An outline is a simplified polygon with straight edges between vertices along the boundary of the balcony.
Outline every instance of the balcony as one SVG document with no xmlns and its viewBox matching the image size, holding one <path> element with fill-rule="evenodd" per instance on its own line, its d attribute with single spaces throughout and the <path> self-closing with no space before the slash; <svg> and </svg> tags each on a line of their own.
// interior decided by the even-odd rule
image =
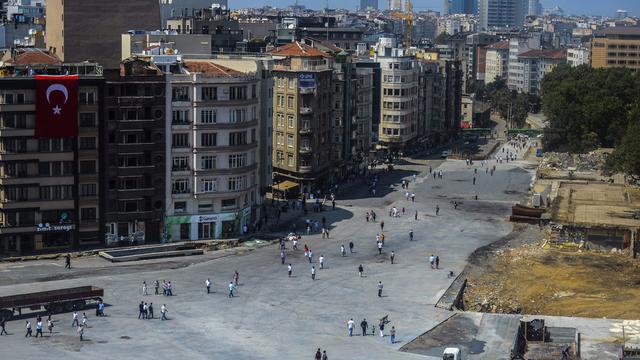
<svg viewBox="0 0 640 360">
<path fill-rule="evenodd" d="M 174 165 L 173 167 L 172 165 L 172 171 L 189 171 L 190 169 L 190 167 L 186 165 L 182 166 L 178 165 Z"/>
<path fill-rule="evenodd" d="M 149 105 L 153 104 L 155 100 L 155 96 L 134 96 L 117 96 L 117 104 L 122 107 L 137 107 L 143 105 Z"/>
<path fill-rule="evenodd" d="M 186 189 L 172 189 L 172 194 L 190 194 L 191 192 L 189 188 L 184 188 Z"/>
<path fill-rule="evenodd" d="M 310 135 L 312 133 L 312 129 L 309 127 L 304 127 L 299 129 L 299 134 L 304 135 Z"/>
<path fill-rule="evenodd" d="M 300 147 L 299 149 L 299 153 L 302 154 L 310 154 L 312 151 L 311 147 Z"/>
<path fill-rule="evenodd" d="M 299 108 L 299 113 L 302 115 L 307 115 L 312 114 L 313 111 L 311 107 L 303 106 Z"/>
<path fill-rule="evenodd" d="M 313 170 L 312 166 L 299 166 L 299 172 L 302 173 L 312 173 L 313 171 Z"/>
<path fill-rule="evenodd" d="M 316 94 L 315 93 L 316 88 L 315 86 L 313 87 L 303 87 L 299 88 L 299 93 L 302 95 Z"/>
</svg>

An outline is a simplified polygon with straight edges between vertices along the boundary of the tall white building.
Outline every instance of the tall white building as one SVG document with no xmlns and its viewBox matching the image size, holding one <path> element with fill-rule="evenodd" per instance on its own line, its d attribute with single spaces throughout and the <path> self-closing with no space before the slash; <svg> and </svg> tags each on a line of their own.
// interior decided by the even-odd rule
<svg viewBox="0 0 640 360">
<path fill-rule="evenodd" d="M 486 30 L 497 27 L 499 28 L 508 27 L 521 28 L 528 10 L 529 0 L 478 0 L 478 7 L 480 22 L 480 30 Z"/>
<path fill-rule="evenodd" d="M 485 84 L 489 84 L 499 79 L 506 79 L 508 71 L 509 47 L 509 41 L 500 41 L 500 42 L 492 44 L 487 47 L 485 69 Z"/>
<path fill-rule="evenodd" d="M 238 71 L 219 64 L 212 60 L 183 60 L 173 64 L 171 73 L 167 75 L 167 94 L 172 96 L 166 106 L 166 112 L 171 119 L 166 126 L 167 158 L 170 163 L 166 166 L 167 192 L 166 196 L 167 212 L 165 223 L 171 241 L 227 238 L 236 237 L 243 233 L 245 225 L 250 229 L 258 217 L 259 206 L 261 202 L 258 177 L 260 153 L 260 77 L 255 73 Z"/>
<path fill-rule="evenodd" d="M 567 62 L 570 66 L 575 67 L 582 65 L 590 65 L 590 60 L 591 50 L 588 48 L 582 46 L 577 48 L 571 48 L 567 49 Z"/>
<path fill-rule="evenodd" d="M 509 89 L 513 90 L 524 87 L 524 80 L 522 77 L 525 71 L 522 64 L 519 61 L 518 56 L 523 53 L 532 50 L 540 49 L 541 45 L 541 33 L 530 33 L 523 36 L 511 38 L 509 41 L 509 55 L 508 64 L 507 85 Z"/>
</svg>

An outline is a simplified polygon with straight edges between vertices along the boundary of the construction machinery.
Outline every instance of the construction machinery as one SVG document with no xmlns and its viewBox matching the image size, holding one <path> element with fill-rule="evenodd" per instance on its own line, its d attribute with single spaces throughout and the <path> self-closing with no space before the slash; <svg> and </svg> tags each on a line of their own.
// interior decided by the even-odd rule
<svg viewBox="0 0 640 360">
<path fill-rule="evenodd" d="M 407 49 L 411 47 L 412 43 L 413 27 L 414 19 L 413 8 L 411 0 L 406 0 L 404 10 L 403 12 L 395 12 L 391 14 L 392 17 L 397 18 L 402 20 L 404 25 L 404 44 Z"/>
</svg>

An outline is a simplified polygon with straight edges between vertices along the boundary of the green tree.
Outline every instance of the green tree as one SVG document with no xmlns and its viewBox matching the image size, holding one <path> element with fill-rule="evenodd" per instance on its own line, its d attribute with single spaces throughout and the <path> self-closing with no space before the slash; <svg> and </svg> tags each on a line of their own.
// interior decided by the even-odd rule
<svg viewBox="0 0 640 360">
<path fill-rule="evenodd" d="M 620 171 L 633 176 L 640 176 L 640 119 L 637 119 L 629 124 L 626 133 L 612 155 L 608 160 L 608 169 L 616 171 Z"/>
</svg>

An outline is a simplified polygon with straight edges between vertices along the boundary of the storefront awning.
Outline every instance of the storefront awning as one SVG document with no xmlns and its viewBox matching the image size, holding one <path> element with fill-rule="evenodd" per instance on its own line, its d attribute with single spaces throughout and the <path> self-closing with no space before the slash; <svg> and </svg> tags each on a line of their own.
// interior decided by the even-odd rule
<svg viewBox="0 0 640 360">
<path fill-rule="evenodd" d="M 287 180 L 285 181 L 284 181 L 275 185 L 274 188 L 275 190 L 280 191 L 290 190 L 291 189 L 299 186 L 300 185 L 292 181 Z"/>
</svg>

